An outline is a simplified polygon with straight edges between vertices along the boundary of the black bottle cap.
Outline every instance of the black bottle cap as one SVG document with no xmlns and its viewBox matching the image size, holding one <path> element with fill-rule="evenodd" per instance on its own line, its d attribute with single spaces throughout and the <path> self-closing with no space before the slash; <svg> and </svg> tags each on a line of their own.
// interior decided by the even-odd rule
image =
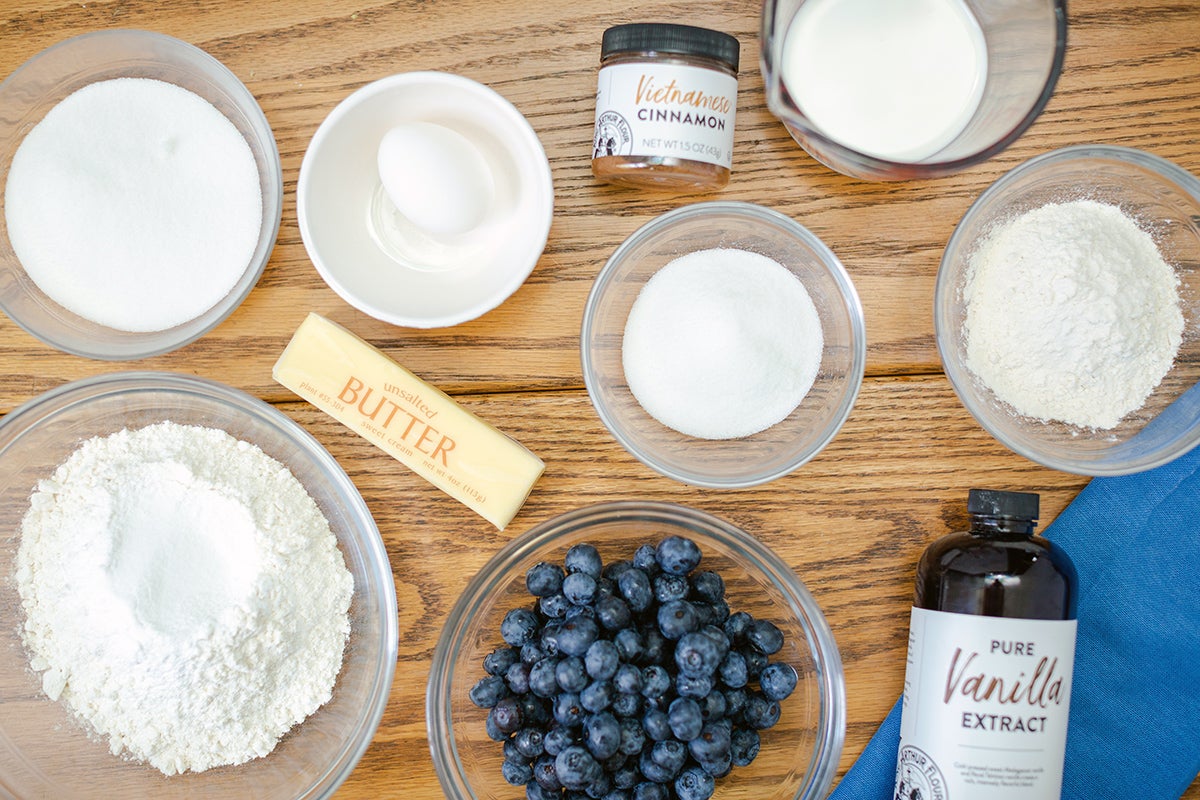
<svg viewBox="0 0 1200 800">
<path fill-rule="evenodd" d="M 1037 520 L 1039 516 L 1039 495 L 1035 493 L 1014 492 L 995 490 L 969 489 L 967 508 L 969 514 L 998 518 Z"/>
<path fill-rule="evenodd" d="M 617 53 L 640 52 L 657 52 L 706 57 L 727 64 L 735 74 L 739 67 L 740 44 L 737 38 L 723 32 L 687 25 L 668 23 L 632 23 L 609 27 L 602 36 L 601 59 Z"/>
</svg>

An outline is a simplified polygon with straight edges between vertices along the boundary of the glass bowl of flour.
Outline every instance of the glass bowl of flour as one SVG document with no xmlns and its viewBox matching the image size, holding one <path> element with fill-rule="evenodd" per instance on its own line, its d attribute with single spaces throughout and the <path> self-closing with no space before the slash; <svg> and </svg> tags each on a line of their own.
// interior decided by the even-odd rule
<svg viewBox="0 0 1200 800">
<path fill-rule="evenodd" d="M 279 156 L 270 126 L 251 92 L 231 71 L 203 50 L 169 36 L 138 29 L 87 33 L 55 44 L 30 59 L 0 83 L 0 178 L 0 310 L 44 343 L 72 354 L 103 360 L 132 360 L 172 351 L 204 335 L 231 314 L 253 289 L 272 252 L 282 216 L 282 180 Z"/>
<path fill-rule="evenodd" d="M 603 424 L 632 455 L 659 473 L 685 483 L 713 488 L 738 488 L 764 483 L 789 473 L 816 456 L 837 434 L 853 406 L 864 374 L 866 334 L 862 309 L 851 279 L 835 255 L 813 234 L 790 218 L 757 204 L 718 201 L 692 204 L 664 214 L 638 229 L 617 248 L 597 277 L 585 306 L 581 337 L 583 373 L 589 396 Z"/>
<path fill-rule="evenodd" d="M 373 737 L 389 696 L 397 649 L 396 598 L 388 558 L 373 519 L 351 480 L 323 447 L 288 416 L 238 390 L 209 380 L 163 372 L 119 372 L 65 384 L 12 411 L 0 424 L 0 614 L 8 621 L 0 632 L 0 783 L 9 797 L 134 798 L 328 798 L 350 773 Z"/>
<path fill-rule="evenodd" d="M 1014 452 L 1051 468 L 1084 475 L 1132 474 L 1166 463 L 1200 443 L 1200 234 L 1200 180 L 1167 160 L 1138 150 L 1116 146 L 1086 145 L 1062 148 L 1032 159 L 1008 172 L 976 200 L 957 227 L 942 257 L 935 290 L 935 328 L 944 370 L 964 405 L 989 432 Z"/>
</svg>

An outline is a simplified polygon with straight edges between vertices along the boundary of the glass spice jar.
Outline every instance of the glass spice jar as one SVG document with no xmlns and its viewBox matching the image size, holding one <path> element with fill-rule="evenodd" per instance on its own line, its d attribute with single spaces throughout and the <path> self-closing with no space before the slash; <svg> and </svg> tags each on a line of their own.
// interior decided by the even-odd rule
<svg viewBox="0 0 1200 800">
<path fill-rule="evenodd" d="M 592 170 L 598 180 L 628 186 L 670 189 L 717 189 L 727 184 L 731 171 L 740 45 L 736 38 L 722 32 L 692 26 L 662 23 L 636 23 L 610 27 L 603 35 L 597 94 Z"/>
</svg>

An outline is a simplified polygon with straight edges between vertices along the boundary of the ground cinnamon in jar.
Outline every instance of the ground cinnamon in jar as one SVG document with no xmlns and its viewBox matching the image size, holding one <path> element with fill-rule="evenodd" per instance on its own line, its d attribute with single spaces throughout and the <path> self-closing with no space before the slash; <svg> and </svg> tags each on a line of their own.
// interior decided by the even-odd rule
<svg viewBox="0 0 1200 800">
<path fill-rule="evenodd" d="M 638 23 L 610 27 L 603 36 L 598 84 L 592 169 L 596 179 L 628 186 L 674 189 L 717 189 L 728 183 L 731 169 L 740 45 L 734 36 L 704 28 L 666 23 Z"/>
</svg>

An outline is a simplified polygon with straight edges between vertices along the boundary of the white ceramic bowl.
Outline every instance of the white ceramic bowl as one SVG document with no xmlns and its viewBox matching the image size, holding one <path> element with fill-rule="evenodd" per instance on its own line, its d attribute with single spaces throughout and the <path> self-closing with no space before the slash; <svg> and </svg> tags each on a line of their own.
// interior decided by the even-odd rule
<svg viewBox="0 0 1200 800">
<path fill-rule="evenodd" d="M 258 241 L 244 272 L 230 291 L 209 309 L 193 319 L 162 331 L 132 332 L 113 329 L 76 315 L 48 297 L 27 274 L 11 245 L 3 211 L 3 191 L 0 191 L 0 307 L 14 322 L 45 343 L 66 352 L 95 359 L 128 361 L 172 351 L 204 335 L 231 314 L 254 288 L 271 255 L 280 225 L 282 205 L 282 175 L 277 147 L 270 126 L 251 92 L 230 70 L 199 48 L 169 36 L 142 30 L 115 30 L 87 33 L 50 46 L 14 71 L 0 86 L 0 176 L 7 176 L 14 155 L 26 135 L 54 106 L 75 91 L 98 81 L 124 77 L 152 78 L 175 84 L 207 100 L 228 118 L 247 141 L 258 170 L 262 207 Z"/>
<path fill-rule="evenodd" d="M 422 328 L 445 327 L 471 320 L 498 306 L 520 287 L 541 257 L 549 232 L 553 209 L 553 187 L 546 153 L 530 124 L 512 104 L 489 87 L 462 76 L 438 72 L 413 72 L 394 75 L 363 86 L 340 103 L 319 126 L 302 161 L 297 192 L 298 220 L 305 247 L 321 277 L 343 300 L 372 317 L 400 326 Z M 376 160 L 381 140 L 392 127 L 411 122 L 429 122 L 452 129 L 472 142 L 490 166 L 496 189 L 491 209 L 478 229 L 457 237 L 432 237 L 399 216 L 383 189 Z"/>
</svg>

